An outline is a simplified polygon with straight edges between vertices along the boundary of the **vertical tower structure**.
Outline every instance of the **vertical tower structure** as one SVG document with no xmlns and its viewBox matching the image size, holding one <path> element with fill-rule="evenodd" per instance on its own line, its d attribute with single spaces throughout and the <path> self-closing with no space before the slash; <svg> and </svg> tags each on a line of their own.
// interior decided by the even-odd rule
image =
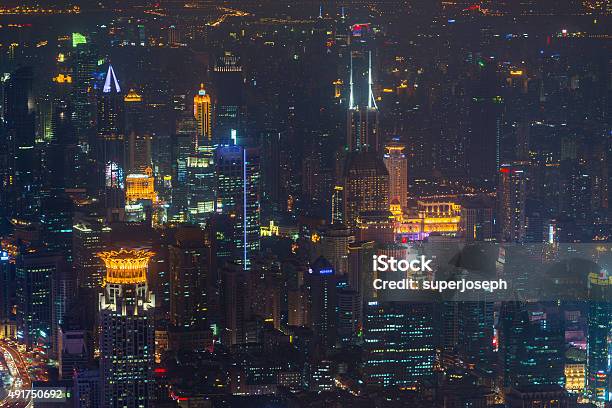
<svg viewBox="0 0 612 408">
<path fill-rule="evenodd" d="M 149 291 L 147 283 L 147 272 L 149 261 L 154 254 L 146 249 L 121 249 L 117 251 L 107 251 L 98 253 L 106 268 L 104 291 L 99 295 L 100 347 L 101 357 L 100 361 L 102 382 L 102 407 L 107 408 L 124 406 L 129 407 L 152 407 L 153 388 L 154 332 L 153 315 L 155 302 L 154 295 Z"/>
<path fill-rule="evenodd" d="M 347 118 L 347 147 L 350 152 L 359 151 L 379 151 L 378 129 L 379 113 L 373 90 L 372 59 L 372 39 L 373 34 L 369 24 L 356 24 L 351 27 L 350 44 L 350 55 L 349 104 Z"/>
<path fill-rule="evenodd" d="M 198 92 L 194 97 L 194 114 L 197 124 L 197 129 L 195 143 L 196 151 L 201 145 L 210 146 L 212 142 L 211 104 L 211 97 L 206 91 L 203 83 L 202 83 Z"/>
</svg>

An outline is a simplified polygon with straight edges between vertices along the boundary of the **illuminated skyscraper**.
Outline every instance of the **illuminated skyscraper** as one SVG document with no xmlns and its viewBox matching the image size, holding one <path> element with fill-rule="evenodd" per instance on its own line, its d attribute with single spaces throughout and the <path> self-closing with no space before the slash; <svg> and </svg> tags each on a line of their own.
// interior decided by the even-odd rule
<svg viewBox="0 0 612 408">
<path fill-rule="evenodd" d="M 56 290 L 55 283 L 58 276 L 66 267 L 61 256 L 57 255 L 47 255 L 40 252 L 21 254 L 17 260 L 16 271 L 16 290 L 18 309 L 18 321 L 24 342 L 29 345 L 41 344 L 49 347 L 53 344 L 52 337 L 55 332 L 57 322 L 54 307 Z"/>
<path fill-rule="evenodd" d="M 260 247 L 259 237 L 260 223 L 260 177 L 259 154 L 257 149 L 233 145 L 217 147 L 215 161 L 217 180 L 217 210 L 232 217 L 235 221 L 235 225 L 233 237 L 240 254 L 236 262 L 246 269 L 250 269 L 250 261 L 254 254 L 258 252 Z"/>
<path fill-rule="evenodd" d="M 351 27 L 350 46 L 351 50 L 349 65 L 349 97 L 347 121 L 347 145 L 349 151 L 379 151 L 379 132 L 378 128 L 379 112 L 373 91 L 372 52 L 373 33 L 369 24 L 356 24 Z"/>
<path fill-rule="evenodd" d="M 318 257 L 312 264 L 308 272 L 304 277 L 304 284 L 308 291 L 310 307 L 310 320 L 313 330 L 325 347 L 334 347 L 337 335 L 338 303 L 338 284 L 341 277 L 327 259 L 323 257 Z"/>
<path fill-rule="evenodd" d="M 607 271 L 603 270 L 598 273 L 593 271 L 588 275 L 589 283 L 589 298 L 587 344 L 587 388 L 589 396 L 594 400 L 602 402 L 611 400 L 610 379 L 612 372 L 610 361 L 610 338 L 612 331 L 612 280 Z"/>
<path fill-rule="evenodd" d="M 91 110 L 91 103 L 93 99 L 94 79 L 94 73 L 97 68 L 97 53 L 91 42 L 85 37 L 78 33 L 73 33 L 73 45 L 72 58 L 73 66 L 72 72 L 73 84 L 71 97 L 74 107 L 74 125 L 79 144 L 92 143 L 90 131 L 92 125 L 95 109 Z"/>
<path fill-rule="evenodd" d="M 373 211 L 380 212 L 389 212 L 388 192 L 389 186 L 389 175 L 382 160 L 373 152 L 354 152 L 349 154 L 345 168 L 344 181 L 344 210 L 345 224 L 355 231 L 360 213 Z"/>
<path fill-rule="evenodd" d="M 157 195 L 155 191 L 155 179 L 153 176 L 153 170 L 149 167 L 147 167 L 142 174 L 129 174 L 126 178 L 126 201 L 129 203 L 133 203 L 142 200 L 147 200 L 154 204 L 157 200 Z"/>
<path fill-rule="evenodd" d="M 244 85 L 242 67 L 240 59 L 237 55 L 229 51 L 225 51 L 222 55 L 217 58 L 213 71 L 213 80 L 215 93 L 215 126 L 213 130 L 215 144 L 226 144 L 231 142 L 231 134 L 232 130 L 236 130 L 239 135 L 244 135 L 245 106 L 244 95 Z"/>
<path fill-rule="evenodd" d="M 131 88 L 124 98 L 125 110 L 125 132 L 128 142 L 128 146 L 127 169 L 131 172 L 143 173 L 146 167 L 151 166 L 151 150 L 152 136 L 145 131 L 145 115 L 143 97 Z"/>
<path fill-rule="evenodd" d="M 208 145 L 201 145 L 196 153 L 187 157 L 187 178 L 186 182 L 188 213 L 190 221 L 203 224 L 215 211 L 215 192 L 216 188 L 215 177 L 214 148 Z"/>
<path fill-rule="evenodd" d="M 98 101 L 97 133 L 97 143 L 95 153 L 97 164 L 98 185 L 104 193 L 104 204 L 109 212 L 123 207 L 123 194 L 126 159 L 125 154 L 124 119 L 124 101 L 119 83 L 111 65 L 109 65 Z M 117 214 L 112 217 L 117 219 Z"/>
<path fill-rule="evenodd" d="M 146 250 L 122 249 L 118 251 L 102 252 L 98 254 L 105 264 L 106 272 L 104 292 L 99 295 L 100 349 L 100 366 L 102 382 L 102 408 L 128 407 L 153 407 L 153 390 L 154 332 L 153 314 L 155 303 L 154 295 L 149 291 L 147 283 L 147 273 L 148 265 L 153 253 Z"/>
<path fill-rule="evenodd" d="M 364 311 L 364 336 L 366 356 L 363 365 L 364 376 L 366 384 L 376 384 L 384 386 L 407 387 L 414 386 L 415 383 L 432 377 L 436 353 L 436 339 L 434 303 L 421 304 L 402 302 L 380 304 L 376 302 L 369 302 Z"/>
<path fill-rule="evenodd" d="M 393 202 L 393 200 L 398 200 L 402 209 L 407 209 L 408 189 L 408 164 L 404 145 L 395 140 L 385 145 L 385 153 L 383 157 L 383 160 L 389 174 L 389 203 Z"/>
<path fill-rule="evenodd" d="M 526 234 L 525 209 L 528 177 L 527 166 L 525 162 L 515 162 L 511 164 L 505 164 L 501 166 L 500 171 L 498 195 L 499 209 L 499 223 L 501 227 L 501 239 L 506 242 L 524 242 Z"/>
<path fill-rule="evenodd" d="M 206 91 L 203 82 L 193 100 L 194 106 L 194 114 L 197 124 L 197 128 L 195 144 L 196 150 L 201 146 L 210 146 L 212 143 L 212 128 L 211 115 L 212 111 L 211 96 Z"/>
<path fill-rule="evenodd" d="M 73 227 L 73 263 L 76 274 L 78 287 L 93 288 L 98 288 L 102 286 L 104 275 L 104 264 L 96 254 L 106 248 L 110 242 L 111 228 L 105 225 L 98 220 L 94 219 L 87 220 L 79 220 Z"/>
<path fill-rule="evenodd" d="M 344 195 L 344 187 L 339 185 L 335 185 L 332 193 L 331 204 L 331 222 L 332 224 L 344 222 L 344 213 L 343 215 L 344 207 L 344 201 L 343 203 Z"/>
</svg>

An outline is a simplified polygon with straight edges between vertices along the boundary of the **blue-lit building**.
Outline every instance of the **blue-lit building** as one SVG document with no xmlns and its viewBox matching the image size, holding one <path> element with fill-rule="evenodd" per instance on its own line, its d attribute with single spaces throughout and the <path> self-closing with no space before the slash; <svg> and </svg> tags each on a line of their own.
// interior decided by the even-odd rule
<svg viewBox="0 0 612 408">
<path fill-rule="evenodd" d="M 230 216 L 235 224 L 233 237 L 240 255 L 234 260 L 245 269 L 250 269 L 251 259 L 260 250 L 260 162 L 259 151 L 255 148 L 249 148 L 236 145 L 221 146 L 216 149 L 215 161 L 217 182 L 217 211 Z"/>
<path fill-rule="evenodd" d="M 16 287 L 17 315 L 19 330 L 19 339 L 30 345 L 39 344 L 52 347 L 52 336 L 56 334 L 57 324 L 56 307 L 55 309 L 56 281 L 58 276 L 66 267 L 63 259 L 60 255 L 47 254 L 39 252 L 20 254 L 16 261 Z"/>
<path fill-rule="evenodd" d="M 610 341 L 612 330 L 612 279 L 605 270 L 598 273 L 593 272 L 589 274 L 589 293 L 587 343 L 587 391 L 590 398 L 602 402 L 612 400 L 610 384 L 612 350 L 611 349 Z"/>
<path fill-rule="evenodd" d="M 364 323 L 363 338 L 365 354 L 363 361 L 363 371 L 366 384 L 375 384 L 384 386 L 407 387 L 413 386 L 417 381 L 433 378 L 433 371 L 436 353 L 435 303 L 426 303 L 390 302 L 386 303 L 370 302 L 364 306 Z"/>
</svg>

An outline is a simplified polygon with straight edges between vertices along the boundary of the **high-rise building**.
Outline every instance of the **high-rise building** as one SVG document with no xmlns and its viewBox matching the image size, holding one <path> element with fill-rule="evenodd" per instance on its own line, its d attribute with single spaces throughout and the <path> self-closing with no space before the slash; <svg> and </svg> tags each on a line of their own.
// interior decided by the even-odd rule
<svg viewBox="0 0 612 408">
<path fill-rule="evenodd" d="M 356 152 L 349 154 L 345 168 L 344 179 L 344 210 L 345 224 L 355 232 L 357 225 L 357 220 L 361 212 L 378 211 L 389 211 L 388 191 L 389 187 L 389 175 L 382 160 L 373 152 Z"/>
<path fill-rule="evenodd" d="M 341 278 L 327 259 L 323 257 L 318 257 L 312 264 L 308 272 L 304 278 L 304 284 L 308 291 L 310 307 L 310 322 L 314 332 L 322 344 L 326 347 L 334 347 L 337 339 L 338 305 L 338 284 Z"/>
<path fill-rule="evenodd" d="M 127 163 L 128 172 L 141 173 L 152 164 L 152 136 L 146 131 L 144 103 L 142 96 L 133 89 L 130 89 L 124 98 L 125 112 L 125 133 L 128 142 Z"/>
<path fill-rule="evenodd" d="M 349 99 L 347 117 L 347 144 L 349 152 L 360 151 L 379 151 L 379 113 L 373 90 L 373 74 L 372 70 L 373 46 L 373 31 L 369 24 L 356 24 L 351 27 L 350 43 L 349 80 Z"/>
<path fill-rule="evenodd" d="M 501 166 L 500 171 L 498 194 L 500 235 L 501 240 L 508 242 L 524 242 L 526 234 L 526 228 L 525 213 L 528 177 L 528 168 L 525 162 L 515 162 L 511 164 L 505 164 Z"/>
<path fill-rule="evenodd" d="M 84 219 L 78 221 L 73 227 L 73 264 L 77 279 L 77 287 L 94 288 L 101 287 L 104 279 L 104 264 L 96 254 L 104 250 L 110 244 L 111 232 L 111 228 L 106 225 L 102 222 L 96 219 Z"/>
<path fill-rule="evenodd" d="M 201 146 L 212 146 L 212 105 L 210 93 L 207 93 L 203 83 L 202 83 L 197 93 L 193 98 L 194 108 L 194 116 L 197 123 L 197 127 L 195 143 L 196 150 Z"/>
<path fill-rule="evenodd" d="M 215 121 L 215 126 L 213 130 L 213 135 L 215 144 L 226 144 L 231 143 L 232 129 L 239 135 L 244 135 L 245 108 L 244 87 L 242 68 L 240 59 L 237 55 L 230 51 L 225 51 L 222 55 L 217 58 L 212 74 L 215 93 L 215 107 L 214 111 Z"/>
<path fill-rule="evenodd" d="M 8 140 L 9 155 L 7 165 L 9 180 L 8 187 L 11 199 L 7 203 L 12 210 L 13 214 L 20 218 L 31 218 L 37 213 L 40 201 L 39 171 L 38 167 L 39 159 L 37 150 L 35 146 L 35 115 L 36 104 L 34 99 L 33 86 L 34 73 L 31 67 L 22 67 L 11 73 L 7 81 L 4 96 L 4 110 L 5 130 Z"/>
<path fill-rule="evenodd" d="M 102 407 L 109 408 L 124 406 L 131 407 L 153 407 L 153 367 L 155 346 L 154 341 L 154 324 L 153 315 L 155 303 L 154 295 L 148 290 L 147 277 L 148 265 L 153 253 L 147 250 L 123 249 L 116 251 L 106 251 L 98 254 L 105 264 L 106 269 L 105 286 L 103 292 L 99 295 L 100 353 L 100 365 L 102 388 Z"/>
<path fill-rule="evenodd" d="M 217 210 L 234 218 L 235 224 L 233 238 L 240 253 L 235 261 L 245 269 L 250 269 L 251 258 L 260 248 L 259 234 L 260 230 L 260 178 L 259 153 L 257 149 L 234 145 L 217 147 L 215 161 L 217 180 Z"/>
<path fill-rule="evenodd" d="M 247 335 L 246 321 L 248 317 L 249 302 L 248 293 L 248 277 L 247 272 L 235 264 L 228 264 L 221 269 L 221 289 L 220 294 L 222 298 L 222 309 L 224 312 L 222 325 L 225 329 L 222 335 L 223 341 L 228 345 L 243 344 L 246 340 Z"/>
<path fill-rule="evenodd" d="M 66 268 L 62 256 L 35 252 L 20 255 L 17 260 L 16 271 L 16 294 L 18 308 L 17 312 L 18 322 L 23 335 L 23 340 L 30 345 L 41 344 L 48 347 L 53 346 L 53 336 L 56 332 L 57 326 L 57 319 L 55 307 L 56 282 L 58 275 Z"/>
<path fill-rule="evenodd" d="M 603 270 L 598 272 L 592 272 L 588 274 L 589 285 L 588 325 L 587 334 L 587 393 L 594 400 L 602 402 L 611 401 L 610 386 L 610 380 L 612 373 L 612 368 L 610 364 L 610 351 L 609 340 L 612 327 L 612 278 L 607 271 Z"/>
<path fill-rule="evenodd" d="M 461 209 L 461 231 L 463 232 L 466 242 L 483 241 L 487 241 L 492 239 L 494 235 L 493 228 L 493 204 L 482 201 L 473 201 L 463 205 Z"/>
<path fill-rule="evenodd" d="M 90 40 L 79 33 L 73 33 L 73 56 L 72 81 L 73 85 L 71 98 L 74 106 L 74 125 L 78 143 L 84 145 L 92 142 L 93 135 L 89 133 L 92 126 L 95 110 L 90 109 L 94 98 L 93 92 L 94 86 L 94 74 L 97 68 L 97 53 Z"/>
<path fill-rule="evenodd" d="M 88 339 L 88 331 L 81 329 L 75 329 L 62 325 L 59 330 L 58 338 L 59 374 L 62 380 L 73 379 L 75 372 L 88 366 L 90 359 L 93 354 L 89 349 L 90 345 Z"/>
<path fill-rule="evenodd" d="M 363 368 L 366 384 L 377 384 L 385 386 L 407 387 L 414 386 L 415 383 L 432 377 L 436 351 L 436 339 L 434 303 L 421 304 L 404 302 L 388 303 L 369 302 L 364 308 L 364 330 L 363 335 L 366 355 L 363 364 Z"/>
<path fill-rule="evenodd" d="M 188 201 L 187 197 L 188 159 L 194 152 L 192 136 L 189 134 L 180 133 L 173 135 L 171 142 L 172 146 L 171 151 L 172 179 L 172 199 L 171 216 L 179 216 L 184 222 L 188 216 L 186 216 Z"/>
<path fill-rule="evenodd" d="M 208 297 L 212 294 L 210 288 L 210 272 L 211 250 L 210 246 L 206 244 L 204 231 L 196 226 L 180 226 L 175 236 L 176 242 L 169 247 L 170 303 L 170 320 L 173 325 L 179 328 L 201 328 L 206 322 L 209 315 L 209 306 Z"/>
<path fill-rule="evenodd" d="M 320 243 L 322 256 L 330 262 L 337 274 L 342 275 L 346 274 L 348 269 L 348 247 L 350 242 L 354 241 L 354 237 L 349 229 L 345 226 L 341 224 L 333 224 L 321 233 Z"/>
<path fill-rule="evenodd" d="M 386 167 L 389 174 L 389 204 L 395 200 L 399 202 L 401 209 L 407 209 L 408 191 L 408 163 L 404 145 L 395 140 L 385 145 L 385 152 L 383 158 Z"/>
<path fill-rule="evenodd" d="M 331 204 L 331 222 L 332 224 L 344 222 L 344 200 L 344 187 L 339 185 L 335 185 L 332 193 Z"/>
<path fill-rule="evenodd" d="M 124 197 L 122 191 L 124 187 L 124 181 L 126 165 L 124 124 L 124 102 L 122 91 L 112 66 L 109 65 L 98 101 L 97 124 L 97 141 L 95 149 L 97 168 L 98 185 L 103 192 L 105 209 L 110 212 L 109 217 L 116 220 L 119 216 L 116 211 L 124 206 Z"/>
<path fill-rule="evenodd" d="M 469 108 L 468 118 L 469 122 L 466 148 L 469 176 L 475 184 L 491 189 L 495 184 L 500 163 L 501 157 L 500 149 L 503 124 L 503 99 L 500 95 L 495 69 L 495 64 L 487 64 L 482 61 L 478 61 L 484 65 L 481 81 L 474 92 Z"/>
<path fill-rule="evenodd" d="M 214 154 L 214 148 L 205 145 L 199 147 L 198 151 L 187 157 L 187 179 L 186 183 L 187 189 L 187 198 L 188 212 L 190 221 L 203 224 L 215 211 L 215 194 L 216 188 Z"/>
</svg>

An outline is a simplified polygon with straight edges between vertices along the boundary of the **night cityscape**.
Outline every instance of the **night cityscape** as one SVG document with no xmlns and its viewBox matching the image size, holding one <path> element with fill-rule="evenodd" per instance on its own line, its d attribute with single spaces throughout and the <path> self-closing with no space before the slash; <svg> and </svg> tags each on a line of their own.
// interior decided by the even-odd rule
<svg viewBox="0 0 612 408">
<path fill-rule="evenodd" d="M 612 0 L 1 0 L 0 5 L 0 408 L 225 408 L 229 407 L 282 408 L 612 408 Z"/>
</svg>

